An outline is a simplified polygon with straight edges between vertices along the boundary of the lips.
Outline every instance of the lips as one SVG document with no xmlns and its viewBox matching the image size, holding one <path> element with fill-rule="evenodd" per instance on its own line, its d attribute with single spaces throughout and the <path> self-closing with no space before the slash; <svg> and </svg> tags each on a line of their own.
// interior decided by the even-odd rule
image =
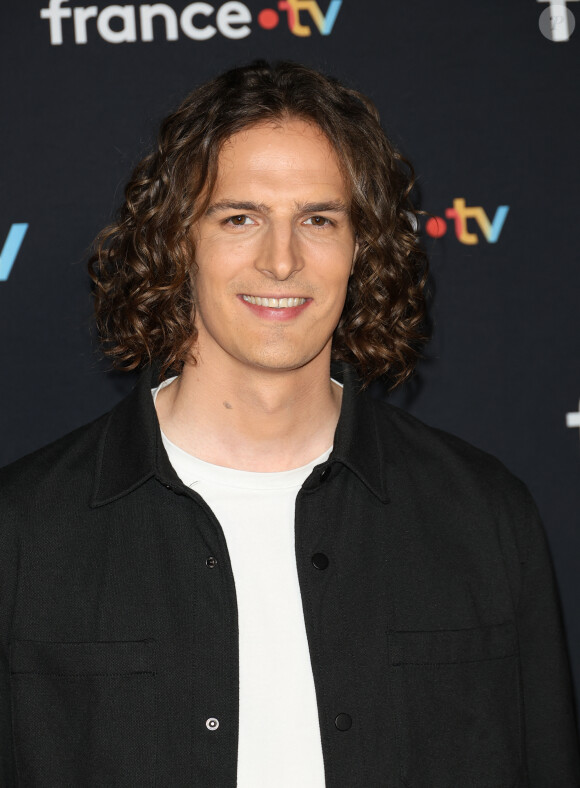
<svg viewBox="0 0 580 788">
<path fill-rule="evenodd" d="M 300 297 L 292 297 L 276 298 L 262 297 L 244 294 L 240 297 L 248 303 L 258 306 L 279 309 L 292 308 L 300 306 L 306 302 L 306 298 Z"/>
</svg>

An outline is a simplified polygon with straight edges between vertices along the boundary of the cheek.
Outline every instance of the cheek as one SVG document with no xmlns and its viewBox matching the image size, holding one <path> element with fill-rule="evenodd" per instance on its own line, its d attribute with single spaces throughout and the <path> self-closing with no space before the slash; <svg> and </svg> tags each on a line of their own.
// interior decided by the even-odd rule
<svg viewBox="0 0 580 788">
<path fill-rule="evenodd" d="M 224 285 L 231 277 L 232 261 L 236 261 L 238 257 L 234 250 L 225 251 L 218 243 L 207 243 L 198 252 L 196 256 L 197 271 L 194 281 L 194 286 L 199 295 L 216 298 L 219 292 L 223 291 Z"/>
<path fill-rule="evenodd" d="M 340 246 L 328 255 L 325 264 L 326 279 L 329 291 L 335 293 L 337 298 L 345 294 L 349 280 L 352 274 L 354 262 L 353 263 L 354 249 L 345 251 L 344 246 Z"/>
<path fill-rule="evenodd" d="M 223 286 L 220 286 L 219 277 L 216 273 L 219 272 L 219 266 L 211 257 L 205 256 L 202 260 L 198 258 L 197 263 L 198 270 L 193 279 L 193 290 L 197 312 L 203 315 L 205 319 L 210 316 L 219 304 L 219 298 L 220 294 L 223 290 Z"/>
<path fill-rule="evenodd" d="M 222 237 L 218 240 L 208 240 L 198 256 L 198 264 L 200 271 L 204 273 L 208 281 L 217 284 L 230 281 L 238 275 L 255 258 L 254 251 L 257 243 L 248 238 L 232 237 Z"/>
</svg>

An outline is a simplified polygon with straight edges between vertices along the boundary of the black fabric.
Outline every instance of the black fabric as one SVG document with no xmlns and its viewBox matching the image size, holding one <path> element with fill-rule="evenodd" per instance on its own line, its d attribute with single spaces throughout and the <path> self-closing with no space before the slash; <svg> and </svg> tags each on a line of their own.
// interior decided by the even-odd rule
<svg viewBox="0 0 580 788">
<path fill-rule="evenodd" d="M 448 434 L 428 428 L 409 415 L 358 391 L 350 369 L 343 367 L 343 406 L 332 455 L 307 478 L 296 502 L 296 560 L 316 690 L 327 786 L 334 788 L 464 788 L 571 788 L 580 785 L 578 758 L 567 663 L 551 566 L 538 514 L 525 487 L 496 460 Z M 0 471 L 0 785 L 5 786 L 191 786 L 235 788 L 238 726 L 238 636 L 235 585 L 223 532 L 204 500 L 180 483 L 163 448 L 150 390 L 156 381 L 150 369 L 130 396 L 106 416 Z M 311 558 L 322 552 L 329 562 L 322 572 Z M 216 717 L 219 728 L 205 725 Z"/>
</svg>

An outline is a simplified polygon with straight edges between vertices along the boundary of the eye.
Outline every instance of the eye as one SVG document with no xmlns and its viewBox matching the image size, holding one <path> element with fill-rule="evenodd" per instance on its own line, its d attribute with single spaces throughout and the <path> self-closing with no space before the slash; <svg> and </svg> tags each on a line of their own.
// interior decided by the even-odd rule
<svg viewBox="0 0 580 788">
<path fill-rule="evenodd" d="M 326 217 L 320 216 L 313 216 L 306 219 L 305 223 L 318 228 L 322 228 L 329 225 L 333 223 L 331 220 Z"/>
<path fill-rule="evenodd" d="M 227 218 L 224 223 L 234 226 L 239 227 L 254 223 L 250 218 L 250 217 L 244 214 L 232 216 Z"/>
</svg>

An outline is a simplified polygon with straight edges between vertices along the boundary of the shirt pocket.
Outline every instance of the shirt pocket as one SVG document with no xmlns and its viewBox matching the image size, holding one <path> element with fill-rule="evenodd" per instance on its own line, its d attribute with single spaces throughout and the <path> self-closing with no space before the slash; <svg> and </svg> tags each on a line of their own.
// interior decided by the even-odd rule
<svg viewBox="0 0 580 788">
<path fill-rule="evenodd" d="M 516 630 L 512 623 L 462 630 L 407 632 L 392 632 L 388 634 L 391 688 L 396 726 L 402 784 L 411 788 L 457 788 L 464 785 L 473 788 L 512 788 L 521 784 L 521 736 L 519 674 Z"/>
<path fill-rule="evenodd" d="M 91 788 L 95 786 L 154 786 L 157 731 L 155 641 L 146 640 L 127 642 L 94 642 L 68 643 L 16 641 L 11 644 L 11 681 L 15 753 L 19 786 L 48 788 L 77 785 Z"/>
</svg>

